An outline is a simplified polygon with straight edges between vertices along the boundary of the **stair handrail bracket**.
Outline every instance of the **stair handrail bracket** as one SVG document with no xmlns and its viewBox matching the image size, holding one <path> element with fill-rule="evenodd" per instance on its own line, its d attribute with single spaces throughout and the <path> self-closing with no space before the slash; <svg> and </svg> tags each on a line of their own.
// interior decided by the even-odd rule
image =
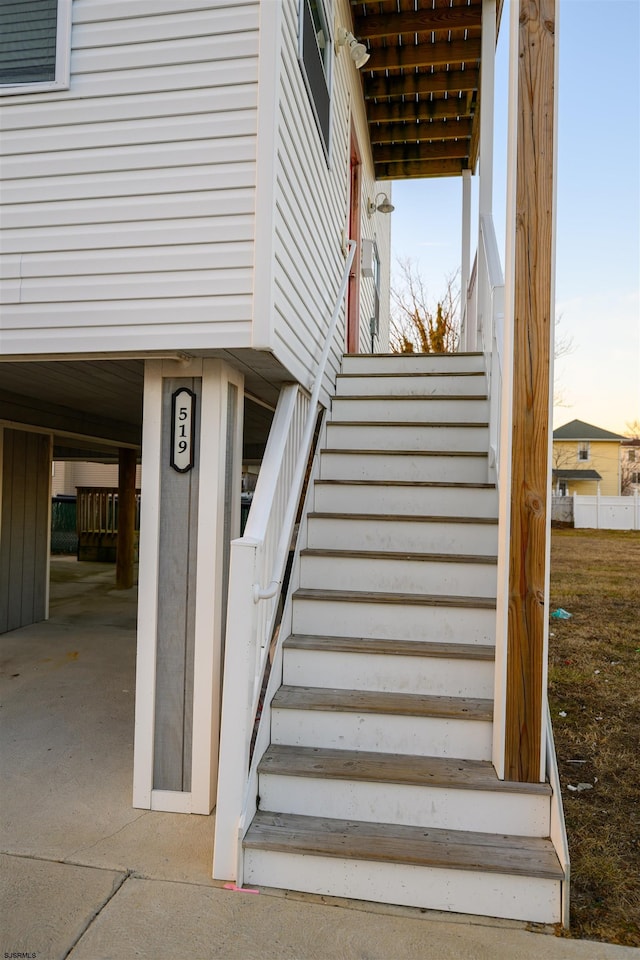
<svg viewBox="0 0 640 960">
<path fill-rule="evenodd" d="M 280 393 L 244 534 L 231 543 L 219 758 L 213 874 L 215 878 L 242 882 L 240 828 L 249 773 L 250 747 L 271 640 L 279 607 L 285 571 L 293 536 L 297 513 L 317 421 L 319 400 L 356 250 L 356 243 L 350 239 L 341 281 L 310 394 L 298 383 L 284 385 Z"/>
</svg>

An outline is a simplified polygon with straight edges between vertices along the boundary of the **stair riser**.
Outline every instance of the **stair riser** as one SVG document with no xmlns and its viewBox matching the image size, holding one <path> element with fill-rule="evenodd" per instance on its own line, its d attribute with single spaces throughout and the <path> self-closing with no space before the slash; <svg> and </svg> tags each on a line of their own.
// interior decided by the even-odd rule
<svg viewBox="0 0 640 960">
<path fill-rule="evenodd" d="M 355 449 L 461 451 L 487 452 L 488 448 L 488 428 L 480 426 L 453 426 L 445 427 L 414 424 L 389 424 L 388 426 L 363 423 L 345 424 L 339 423 L 328 423 L 327 430 L 327 447 L 350 450 Z"/>
<path fill-rule="evenodd" d="M 410 693 L 415 694 L 480 698 L 493 698 L 494 670 L 493 661 L 382 655 L 349 653 L 315 650 L 287 649 L 285 653 L 283 683 L 288 685 Z"/>
<path fill-rule="evenodd" d="M 450 399 L 398 398 L 377 397 L 373 399 L 361 398 L 345 398 L 335 397 L 332 402 L 331 413 L 332 422 L 341 421 L 376 421 L 438 423 L 461 422 L 484 423 L 488 421 L 489 405 L 486 399 L 454 400 Z"/>
<path fill-rule="evenodd" d="M 490 760 L 492 747 L 492 725 L 489 721 L 348 712 L 313 710 L 281 709 L 272 704 L 272 742 L 278 744 L 418 755 L 425 752 L 431 756 L 483 760 Z"/>
<path fill-rule="evenodd" d="M 521 794 L 411 785 L 386 782 L 380 783 L 268 774 L 259 774 L 260 810 L 310 816 L 456 830 L 475 831 L 533 837 L 545 837 L 549 835 L 550 798 Z"/>
<path fill-rule="evenodd" d="M 321 589 L 428 594 L 438 594 L 453 596 L 496 597 L 496 565 L 469 562 L 390 559 L 385 556 L 374 558 L 329 556 L 302 556 L 300 568 L 300 586 Z"/>
<path fill-rule="evenodd" d="M 444 355 L 426 354 L 422 355 L 414 354 L 413 356 L 407 355 L 345 356 L 343 360 L 342 372 L 346 374 L 415 374 L 438 373 L 452 374 L 473 372 L 484 373 L 484 356 L 468 354 Z"/>
<path fill-rule="evenodd" d="M 490 644 L 495 643 L 495 609 L 435 607 L 421 605 L 405 605 L 351 601 L 342 602 L 295 598 L 293 604 L 293 632 L 297 634 L 356 637 L 369 637 L 373 639 L 393 639 L 399 637 L 409 640 L 425 640 L 433 642 L 448 642 Z"/>
<path fill-rule="evenodd" d="M 427 488 L 416 486 L 389 487 L 381 485 L 353 484 L 314 484 L 314 509 L 319 512 L 341 512 L 353 514 L 400 514 L 426 516 L 446 516 L 492 518 L 497 517 L 497 494 L 495 489 L 440 487 Z"/>
<path fill-rule="evenodd" d="M 477 396 L 486 392 L 486 382 L 483 374 L 457 375 L 443 375 L 430 376 L 386 376 L 382 378 L 364 376 L 338 376 L 336 384 L 336 397 L 353 396 L 370 396 L 383 393 L 389 396 L 436 396 L 440 397 L 453 396 Z"/>
<path fill-rule="evenodd" d="M 452 870 L 401 864 L 392 864 L 247 849 L 245 853 L 244 879 L 246 884 L 260 884 L 324 895 L 337 896 L 383 903 L 393 903 L 423 908 L 550 924 L 561 921 L 560 882 L 556 881 L 473 871 Z"/>
<path fill-rule="evenodd" d="M 398 551 L 489 556 L 496 555 L 498 543 L 497 524 L 419 522 L 408 520 L 369 520 L 346 515 L 339 518 L 308 518 L 308 547 L 320 549 L 387 550 Z"/>
<path fill-rule="evenodd" d="M 320 464 L 320 479 L 355 480 L 395 480 L 415 482 L 462 482 L 479 483 L 486 482 L 488 478 L 488 465 L 486 456 L 461 457 L 455 454 L 441 456 L 435 455 L 423 456 L 400 455 L 390 456 L 384 452 L 364 454 L 358 453 L 340 453 L 322 452 Z"/>
</svg>

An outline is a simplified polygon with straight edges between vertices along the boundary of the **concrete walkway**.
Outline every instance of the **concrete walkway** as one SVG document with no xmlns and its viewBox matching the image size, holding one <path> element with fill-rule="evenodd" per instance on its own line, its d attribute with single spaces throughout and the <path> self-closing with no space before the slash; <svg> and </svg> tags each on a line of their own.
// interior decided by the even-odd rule
<svg viewBox="0 0 640 960">
<path fill-rule="evenodd" d="M 228 891 L 211 879 L 213 818 L 145 812 L 131 808 L 136 591 L 115 592 L 113 567 L 64 559 L 52 563 L 51 620 L 1 636 L 1 690 L 2 776 L 0 780 L 0 956 L 44 960 L 102 960 L 138 958 L 153 960 L 254 960 L 455 960 L 528 960 L 640 958 L 640 950 L 560 938 L 513 923 L 503 923 L 261 889 L 259 893 Z"/>
</svg>

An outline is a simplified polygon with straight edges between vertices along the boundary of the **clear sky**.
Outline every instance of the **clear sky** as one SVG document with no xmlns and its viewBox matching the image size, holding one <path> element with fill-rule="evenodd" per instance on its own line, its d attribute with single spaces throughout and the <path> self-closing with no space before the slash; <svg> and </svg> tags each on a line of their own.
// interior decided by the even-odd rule
<svg viewBox="0 0 640 960">
<path fill-rule="evenodd" d="M 640 0 L 560 0 L 559 44 L 558 181 L 556 269 L 556 316 L 560 318 L 559 335 L 573 342 L 573 351 L 556 362 L 556 393 L 563 397 L 563 406 L 554 409 L 554 427 L 576 418 L 610 430 L 624 432 L 627 421 L 640 420 Z M 454 178 L 393 183 L 392 259 L 411 257 L 419 266 L 435 303 L 445 290 L 446 279 L 460 267 L 461 180 Z M 508 5 L 506 1 L 499 39 L 496 84 L 496 128 L 494 184 L 494 218 L 504 264 Z"/>
</svg>

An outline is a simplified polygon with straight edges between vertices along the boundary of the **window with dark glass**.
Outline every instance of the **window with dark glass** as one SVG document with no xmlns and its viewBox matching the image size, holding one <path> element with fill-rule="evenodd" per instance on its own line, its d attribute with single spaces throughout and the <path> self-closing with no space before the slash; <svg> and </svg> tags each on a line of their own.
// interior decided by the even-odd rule
<svg viewBox="0 0 640 960">
<path fill-rule="evenodd" d="M 56 49 L 58 0 L 0 0 L 0 83 L 11 84 L 54 81 L 56 72 Z"/>
<path fill-rule="evenodd" d="M 325 150 L 328 154 L 330 129 L 331 53 L 331 39 L 328 27 L 328 19 L 323 0 L 300 0 L 299 39 L 299 58 L 313 110 Z"/>
</svg>

